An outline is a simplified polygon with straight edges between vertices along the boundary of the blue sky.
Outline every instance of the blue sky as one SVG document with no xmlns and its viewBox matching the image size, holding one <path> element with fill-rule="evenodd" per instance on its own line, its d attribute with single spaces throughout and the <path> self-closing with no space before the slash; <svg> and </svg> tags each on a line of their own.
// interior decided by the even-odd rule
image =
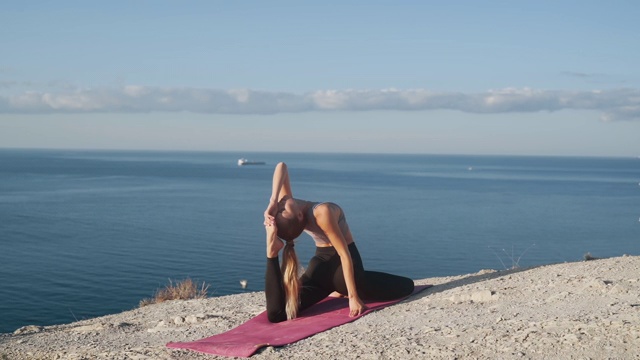
<svg viewBox="0 0 640 360">
<path fill-rule="evenodd" d="M 607 156 L 640 156 L 640 33 L 638 1 L 558 1 L 327 1 L 314 3 L 297 1 L 122 1 L 100 2 L 74 1 L 5 1 L 0 16 L 0 147 L 262 151 L 380 152 L 421 153 Z"/>
</svg>

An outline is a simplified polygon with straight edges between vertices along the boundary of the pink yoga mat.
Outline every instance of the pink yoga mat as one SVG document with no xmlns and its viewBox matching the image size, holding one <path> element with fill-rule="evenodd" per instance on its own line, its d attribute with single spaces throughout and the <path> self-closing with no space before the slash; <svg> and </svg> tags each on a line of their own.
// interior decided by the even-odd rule
<svg viewBox="0 0 640 360">
<path fill-rule="evenodd" d="M 383 302 L 367 302 L 368 309 L 358 317 L 349 317 L 348 298 L 334 298 L 328 297 L 302 312 L 299 317 L 293 320 L 270 324 L 265 311 L 241 325 L 226 332 L 199 340 L 191 342 L 172 342 L 167 344 L 168 348 L 189 349 L 205 353 L 233 357 L 250 357 L 259 349 L 266 346 L 284 346 L 337 326 L 351 322 L 371 312 L 399 302 L 406 298 Z M 431 285 L 416 286 L 411 295 L 415 294 L 431 286 Z"/>
</svg>

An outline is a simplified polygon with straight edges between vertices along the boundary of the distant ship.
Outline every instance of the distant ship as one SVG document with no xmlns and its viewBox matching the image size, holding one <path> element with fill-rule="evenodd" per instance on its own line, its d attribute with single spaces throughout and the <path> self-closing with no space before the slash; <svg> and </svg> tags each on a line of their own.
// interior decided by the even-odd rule
<svg viewBox="0 0 640 360">
<path fill-rule="evenodd" d="M 260 161 L 251 161 L 245 158 L 240 158 L 242 159 L 238 159 L 238 166 L 251 165 L 264 165 L 267 163 Z"/>
</svg>

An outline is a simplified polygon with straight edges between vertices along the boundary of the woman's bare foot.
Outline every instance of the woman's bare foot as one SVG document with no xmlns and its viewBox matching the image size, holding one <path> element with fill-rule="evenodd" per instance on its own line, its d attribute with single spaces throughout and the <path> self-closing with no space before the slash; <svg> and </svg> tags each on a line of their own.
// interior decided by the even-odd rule
<svg viewBox="0 0 640 360">
<path fill-rule="evenodd" d="M 268 258 L 272 258 L 277 257 L 280 251 L 284 246 L 284 242 L 278 238 L 277 233 L 277 229 L 274 223 L 272 224 L 268 224 L 264 227 L 266 227 L 267 235 L 267 239 L 266 250 Z"/>
<path fill-rule="evenodd" d="M 277 257 L 281 249 L 285 246 L 284 242 L 277 238 L 277 237 L 273 240 L 268 242 L 267 247 L 267 256 L 270 258 Z"/>
</svg>

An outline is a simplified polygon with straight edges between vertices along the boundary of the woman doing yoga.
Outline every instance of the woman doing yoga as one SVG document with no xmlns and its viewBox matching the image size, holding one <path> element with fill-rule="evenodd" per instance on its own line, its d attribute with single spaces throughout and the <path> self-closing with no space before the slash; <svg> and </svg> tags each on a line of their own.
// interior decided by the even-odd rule
<svg viewBox="0 0 640 360">
<path fill-rule="evenodd" d="M 318 302 L 330 294 L 336 292 L 349 298 L 349 316 L 358 316 L 367 308 L 362 299 L 383 301 L 397 299 L 411 294 L 414 287 L 412 279 L 380 272 L 365 271 L 361 258 L 346 220 L 343 210 L 336 204 L 328 202 L 317 203 L 293 198 L 287 166 L 281 162 L 276 166 L 273 176 L 271 197 L 265 213 L 267 265 L 265 281 L 268 320 L 272 322 L 279 322 L 297 317 L 298 312 Z M 298 272 L 299 264 L 294 249 L 294 241 L 304 230 L 315 240 L 316 251 L 302 277 Z M 284 247 L 281 267 L 279 261 L 279 253 Z"/>
</svg>

